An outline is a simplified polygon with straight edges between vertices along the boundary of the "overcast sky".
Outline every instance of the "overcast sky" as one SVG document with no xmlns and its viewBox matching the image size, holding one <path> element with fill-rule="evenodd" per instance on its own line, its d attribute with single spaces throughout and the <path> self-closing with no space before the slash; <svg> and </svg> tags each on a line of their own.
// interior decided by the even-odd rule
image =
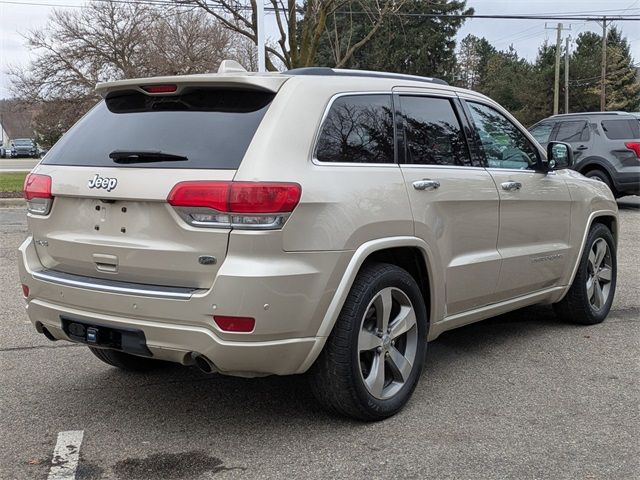
<svg viewBox="0 0 640 480">
<path fill-rule="evenodd" d="M 21 34 L 30 29 L 36 29 L 45 25 L 49 14 L 53 8 L 68 8 L 59 5 L 83 5 L 84 0 L 0 0 L 0 98 L 9 96 L 8 87 L 9 80 L 6 74 L 7 65 L 27 63 L 31 54 L 26 48 Z M 468 0 L 468 5 L 474 7 L 476 14 L 557 14 L 566 13 L 600 15 L 640 14 L 640 0 Z M 546 38 L 555 41 L 555 32 L 545 29 L 545 20 L 521 20 L 471 19 L 466 22 L 459 32 L 458 40 L 470 33 L 480 37 L 484 36 L 495 46 L 500 49 L 506 49 L 511 43 L 520 55 L 530 59 L 535 58 L 538 47 Z M 618 22 L 617 26 L 621 29 L 631 43 L 632 53 L 636 61 L 640 61 L 640 22 Z M 571 24 L 571 32 L 567 33 L 573 37 L 582 32 L 592 30 L 600 33 L 601 29 L 596 22 L 565 22 Z M 267 31 L 274 31 L 273 16 L 267 15 Z"/>
</svg>

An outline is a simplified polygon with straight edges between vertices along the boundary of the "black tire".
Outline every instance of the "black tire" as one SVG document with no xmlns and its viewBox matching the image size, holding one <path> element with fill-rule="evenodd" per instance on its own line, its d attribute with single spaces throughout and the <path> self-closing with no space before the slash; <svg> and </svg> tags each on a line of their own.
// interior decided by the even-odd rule
<svg viewBox="0 0 640 480">
<path fill-rule="evenodd" d="M 573 282 L 566 296 L 559 302 L 554 305 L 554 309 L 558 317 L 565 321 L 585 325 L 594 325 L 602 322 L 609 313 L 615 293 L 617 272 L 617 263 L 615 243 L 611 232 L 605 225 L 598 223 L 592 225 L 586 241 L 585 247 Z M 587 282 L 592 274 L 589 257 L 591 251 L 600 239 L 605 241 L 608 247 L 612 273 L 607 298 L 600 308 L 595 308 L 592 304 L 588 291 Z"/>
<path fill-rule="evenodd" d="M 142 372 L 157 369 L 167 365 L 167 362 L 144 357 L 140 357 L 116 350 L 99 348 L 93 347 L 89 347 L 90 351 L 99 359 L 103 362 L 111 366 L 119 368 L 123 370 Z"/>
<path fill-rule="evenodd" d="M 335 325 L 319 357 L 309 372 L 310 388 L 320 404 L 329 410 L 352 418 L 368 421 L 381 420 L 395 414 L 403 408 L 411 396 L 420 377 L 424 362 L 428 327 L 427 312 L 421 291 L 413 277 L 404 270 L 394 265 L 381 263 L 371 263 L 363 267 L 356 278 Z M 408 339 L 410 334 L 414 358 L 410 372 L 397 391 L 389 398 L 378 399 L 370 393 L 365 383 L 361 362 L 363 353 L 359 348 L 359 336 L 375 300 L 384 290 L 392 289 L 403 298 L 409 300 L 415 314 L 415 330 L 407 331 L 403 348 L 401 335 L 389 346 L 387 341 L 386 349 L 405 349 L 403 353 L 408 355 Z M 380 355 L 385 379 L 382 383 L 388 388 L 386 376 L 389 367 L 387 350 L 383 350 L 384 353 Z M 397 304 L 389 312 L 395 311 L 399 318 Z"/>
<path fill-rule="evenodd" d="M 603 171 L 598 169 L 594 169 L 587 172 L 585 174 L 586 177 L 596 179 L 602 182 L 607 185 L 616 198 L 620 197 L 619 196 L 608 174 Z"/>
</svg>

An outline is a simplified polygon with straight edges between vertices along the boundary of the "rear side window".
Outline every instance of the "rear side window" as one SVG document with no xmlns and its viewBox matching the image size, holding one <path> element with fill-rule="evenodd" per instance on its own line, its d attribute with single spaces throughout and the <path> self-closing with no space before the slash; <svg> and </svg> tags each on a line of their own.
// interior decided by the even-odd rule
<svg viewBox="0 0 640 480">
<path fill-rule="evenodd" d="M 601 125 L 608 139 L 615 140 L 640 139 L 640 122 L 631 119 L 629 120 L 602 120 Z"/>
<path fill-rule="evenodd" d="M 251 141 L 275 94 L 270 92 L 222 89 L 196 89 L 177 96 L 151 96 L 137 92 L 129 92 L 108 98 L 97 105 L 59 140 L 42 162 L 45 164 L 83 166 L 153 168 L 237 169 L 241 162 Z M 158 152 L 183 158 L 179 161 L 172 161 L 169 156 L 161 161 L 132 163 L 128 164 L 115 163 L 109 155 L 115 151 L 136 152 Z"/>
<path fill-rule="evenodd" d="M 449 99 L 418 96 L 401 96 L 402 113 L 405 132 L 406 150 L 406 163 L 415 164 L 444 165 L 472 166 L 471 160 L 468 148 L 459 120 Z"/>
<path fill-rule="evenodd" d="M 587 121 L 579 120 L 581 121 L 566 121 L 560 122 L 555 140 L 565 142 L 577 142 L 589 140 L 589 131 Z"/>
<path fill-rule="evenodd" d="M 394 163 L 394 134 L 393 115 L 391 95 L 382 94 L 378 95 L 350 95 L 337 98 L 331 106 L 326 118 L 323 123 L 316 150 L 316 159 L 323 162 L 358 163 Z"/>
</svg>

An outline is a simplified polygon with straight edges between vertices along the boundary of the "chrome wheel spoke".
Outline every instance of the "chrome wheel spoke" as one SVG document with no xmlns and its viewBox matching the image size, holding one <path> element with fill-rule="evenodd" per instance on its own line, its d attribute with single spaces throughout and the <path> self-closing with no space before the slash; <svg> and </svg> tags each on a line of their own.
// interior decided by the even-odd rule
<svg viewBox="0 0 640 480">
<path fill-rule="evenodd" d="M 377 397 L 381 399 L 385 381 L 385 376 L 384 372 L 385 368 L 383 357 L 375 353 L 369 375 L 366 377 L 365 382 L 370 392 Z"/>
<path fill-rule="evenodd" d="M 359 352 L 368 351 L 378 348 L 381 344 L 381 338 L 374 333 L 363 328 L 360 332 L 358 340 L 358 348 Z"/>
<path fill-rule="evenodd" d="M 603 306 L 604 302 L 604 296 L 602 288 L 599 282 L 595 280 L 594 285 L 594 291 L 595 289 L 594 296 L 594 306 L 598 309 L 599 309 Z"/>
<path fill-rule="evenodd" d="M 601 281 L 607 283 L 611 282 L 612 278 L 612 268 L 605 266 L 599 271 L 598 276 Z"/>
<path fill-rule="evenodd" d="M 377 319 L 377 323 L 378 327 L 382 332 L 386 332 L 388 327 L 391 314 L 392 306 L 392 288 L 386 288 L 379 293 L 378 296 L 374 302 L 376 309 Z"/>
<path fill-rule="evenodd" d="M 401 353 L 394 347 L 389 348 L 389 356 L 387 357 L 389 366 L 393 373 L 397 381 L 406 382 L 412 369 L 412 363 Z"/>
<path fill-rule="evenodd" d="M 592 248 L 589 253 L 588 261 L 589 261 L 591 267 L 591 271 L 593 272 L 597 269 L 595 261 L 596 259 L 596 255 L 593 249 L 594 248 Z"/>
<path fill-rule="evenodd" d="M 607 252 L 607 246 L 606 242 L 602 239 L 598 239 L 594 244 L 595 252 L 594 266 L 599 269 L 605 256 Z"/>
<path fill-rule="evenodd" d="M 587 281 L 587 296 L 590 301 L 592 301 L 595 289 L 594 285 L 596 282 L 593 276 L 591 276 Z"/>
<path fill-rule="evenodd" d="M 403 306 L 400 311 L 397 317 L 393 321 L 390 326 L 391 332 L 391 338 L 395 339 L 400 336 L 412 329 L 416 324 L 416 319 L 414 309 L 408 306 Z"/>
</svg>

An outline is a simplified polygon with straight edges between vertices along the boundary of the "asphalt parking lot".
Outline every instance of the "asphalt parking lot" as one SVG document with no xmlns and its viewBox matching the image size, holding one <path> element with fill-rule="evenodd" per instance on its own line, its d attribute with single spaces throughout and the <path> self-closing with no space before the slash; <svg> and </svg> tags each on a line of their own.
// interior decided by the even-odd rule
<svg viewBox="0 0 640 480">
<path fill-rule="evenodd" d="M 25 171 L 29 171 L 33 169 L 37 163 L 39 163 L 40 159 L 28 158 L 0 158 L 0 172 Z"/>
<path fill-rule="evenodd" d="M 26 235 L 23 209 L 0 209 L 0 441 L 0 479 L 47 479 L 59 431 L 83 431 L 76 479 L 383 478 L 481 479 L 486 478 L 544 479 L 640 479 L 640 198 L 621 201 L 618 287 L 612 312 L 604 324 L 583 328 L 558 322 L 548 307 L 529 308 L 446 333 L 430 345 L 426 370 L 409 406 L 394 418 L 370 425 L 331 416 L 320 409 L 307 390 L 304 377 L 245 379 L 205 375 L 196 370 L 177 366 L 149 374 L 125 374 L 100 362 L 84 347 L 62 342 L 52 343 L 36 333 L 25 315 L 16 266 L 16 248 Z"/>
</svg>

